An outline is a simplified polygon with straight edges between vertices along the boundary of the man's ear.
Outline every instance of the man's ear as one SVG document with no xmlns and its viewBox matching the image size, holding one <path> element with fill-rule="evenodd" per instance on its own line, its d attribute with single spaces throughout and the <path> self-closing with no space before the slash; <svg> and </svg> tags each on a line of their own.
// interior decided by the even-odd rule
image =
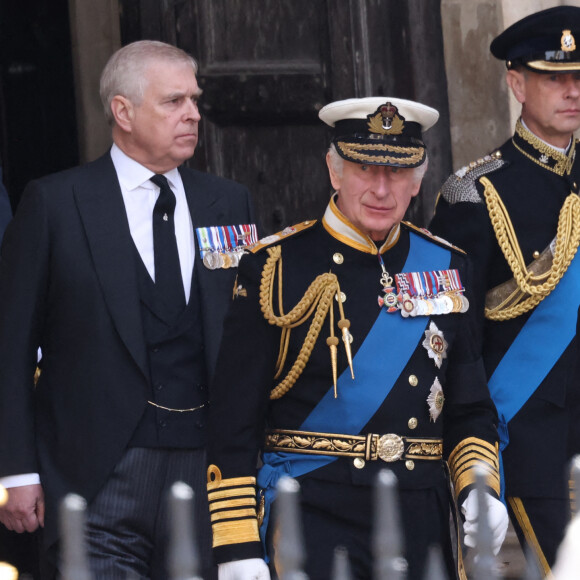
<svg viewBox="0 0 580 580">
<path fill-rule="evenodd" d="M 116 125 L 127 132 L 131 132 L 132 126 L 132 121 L 134 117 L 134 104 L 128 99 L 120 95 L 116 95 L 111 102 L 111 110 L 115 120 Z"/>
<path fill-rule="evenodd" d="M 331 183 L 334 190 L 336 191 L 340 190 L 342 178 L 334 170 L 331 161 L 330 153 L 327 153 L 326 157 L 326 161 L 329 173 Z"/>
<path fill-rule="evenodd" d="M 423 180 L 419 180 L 413 185 L 414 189 L 412 190 L 411 197 L 414 197 L 418 195 L 419 193 L 422 181 Z"/>
<path fill-rule="evenodd" d="M 525 75 L 523 71 L 513 70 L 515 69 L 511 69 L 506 72 L 506 83 L 510 88 L 513 94 L 517 101 L 521 104 L 525 104 L 526 88 L 526 84 Z"/>
</svg>

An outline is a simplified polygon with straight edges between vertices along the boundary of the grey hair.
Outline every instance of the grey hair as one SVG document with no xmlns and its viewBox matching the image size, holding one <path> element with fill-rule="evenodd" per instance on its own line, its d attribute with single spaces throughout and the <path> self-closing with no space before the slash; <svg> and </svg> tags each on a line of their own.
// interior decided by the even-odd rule
<svg viewBox="0 0 580 580">
<path fill-rule="evenodd" d="M 334 143 L 331 143 L 328 151 L 329 157 L 329 161 L 333 171 L 338 177 L 342 176 L 344 164 L 344 159 L 339 155 Z"/>
<path fill-rule="evenodd" d="M 330 164 L 335 174 L 340 177 L 342 175 L 344 164 L 344 159 L 339 154 L 334 143 L 331 144 L 328 150 Z M 425 151 L 425 161 L 419 166 L 413 168 L 413 172 L 414 182 L 419 182 L 423 179 L 429 163 L 429 159 L 427 151 Z"/>
<path fill-rule="evenodd" d="M 114 97 L 118 95 L 124 96 L 136 105 L 140 105 L 142 101 L 146 87 L 146 71 L 153 62 L 159 61 L 190 64 L 195 74 L 198 69 L 195 59 L 183 50 L 176 47 L 159 41 L 143 40 L 129 44 L 115 52 L 110 58 L 101 74 L 100 83 L 100 96 L 107 121 L 110 125 L 114 124 L 114 117 L 111 110 L 111 103 Z"/>
</svg>

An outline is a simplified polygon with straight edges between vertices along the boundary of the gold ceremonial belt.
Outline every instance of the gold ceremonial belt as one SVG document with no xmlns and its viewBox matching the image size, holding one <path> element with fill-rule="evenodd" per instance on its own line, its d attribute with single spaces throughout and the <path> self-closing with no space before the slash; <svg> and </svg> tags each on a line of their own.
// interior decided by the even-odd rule
<svg viewBox="0 0 580 580">
<path fill-rule="evenodd" d="M 381 459 L 386 462 L 392 462 L 403 459 L 438 460 L 442 459 L 443 445 L 443 440 L 439 438 L 413 438 L 401 436 L 392 433 L 383 435 L 374 434 L 360 435 L 347 435 L 276 429 L 272 429 L 266 433 L 265 447 L 267 451 L 279 451 L 308 454 L 315 454 L 345 457 L 360 457 L 366 460 L 374 460 Z"/>
</svg>

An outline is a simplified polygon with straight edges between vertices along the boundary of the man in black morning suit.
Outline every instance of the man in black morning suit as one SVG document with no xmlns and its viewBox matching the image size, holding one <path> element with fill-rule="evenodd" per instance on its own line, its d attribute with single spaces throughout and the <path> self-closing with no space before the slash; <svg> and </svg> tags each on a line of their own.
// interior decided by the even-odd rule
<svg viewBox="0 0 580 580">
<path fill-rule="evenodd" d="M 112 56 L 101 77 L 101 96 L 111 125 L 114 144 L 110 152 L 92 163 L 34 181 L 27 187 L 17 213 L 6 234 L 0 265 L 0 390 L 0 482 L 9 487 L 10 501 L 0 512 L 0 521 L 10 529 L 28 532 L 45 525 L 44 542 L 48 579 L 55 574 L 58 501 L 68 492 L 80 493 L 88 502 L 88 547 L 93 578 L 125 579 L 130 572 L 141 578 L 165 578 L 165 500 L 168 487 L 180 478 L 196 491 L 196 524 L 205 576 L 210 577 L 209 525 L 205 492 L 205 455 L 208 384 L 214 368 L 225 309 L 230 301 L 240 247 L 256 236 L 249 192 L 239 184 L 179 166 L 195 153 L 199 118 L 195 60 L 181 50 L 160 42 L 142 41 L 126 46 Z M 152 215 L 176 232 L 162 243 L 175 257 L 175 271 L 166 274 L 168 259 L 159 259 L 160 244 Z M 162 278 L 173 274 L 181 303 L 174 304 L 158 288 Z M 38 347 L 42 349 L 41 374 L 35 389 L 33 382 Z M 169 203 L 159 209 L 162 197 Z"/>
</svg>

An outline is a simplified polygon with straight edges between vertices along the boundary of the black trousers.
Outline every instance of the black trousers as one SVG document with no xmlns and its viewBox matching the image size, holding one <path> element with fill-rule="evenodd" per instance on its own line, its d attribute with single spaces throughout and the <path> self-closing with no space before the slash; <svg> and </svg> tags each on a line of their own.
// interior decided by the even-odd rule
<svg viewBox="0 0 580 580">
<path fill-rule="evenodd" d="M 373 576 L 374 556 L 373 552 L 374 496 L 372 487 L 349 485 L 305 478 L 301 480 L 301 510 L 302 526 L 306 556 L 305 571 L 310 580 L 328 580 L 331 576 L 335 548 L 340 546 L 347 549 L 353 578 L 357 580 L 371 580 Z M 458 576 L 454 559 L 451 536 L 449 495 L 446 481 L 442 477 L 440 486 L 419 490 L 399 490 L 399 503 L 404 544 L 404 554 L 408 567 L 406 580 L 422 580 L 430 547 L 437 546 L 441 549 L 448 578 L 454 579 Z M 268 531 L 268 540 L 271 565 L 277 572 L 276 545 L 279 538 L 275 522 L 271 520 Z M 273 514 L 276 507 L 274 501 Z"/>
<path fill-rule="evenodd" d="M 551 569 L 555 561 L 558 548 L 564 536 L 565 529 L 570 520 L 570 502 L 565 499 L 539 498 L 529 498 L 507 497 L 510 518 L 521 546 L 530 556 L 535 557 L 538 566 L 543 575 L 547 577 L 551 575 Z"/>
<path fill-rule="evenodd" d="M 93 580 L 119 580 L 134 579 L 167 580 L 168 574 L 166 566 L 169 530 L 168 503 L 168 494 L 173 482 L 182 481 L 191 486 L 195 493 L 194 509 L 195 519 L 194 525 L 201 564 L 200 572 L 204 580 L 217 578 L 217 567 L 212 566 L 211 545 L 211 532 L 206 491 L 206 462 L 204 450 L 177 450 L 130 448 L 126 452 L 105 485 L 87 508 L 87 524 L 86 543 Z"/>
</svg>

